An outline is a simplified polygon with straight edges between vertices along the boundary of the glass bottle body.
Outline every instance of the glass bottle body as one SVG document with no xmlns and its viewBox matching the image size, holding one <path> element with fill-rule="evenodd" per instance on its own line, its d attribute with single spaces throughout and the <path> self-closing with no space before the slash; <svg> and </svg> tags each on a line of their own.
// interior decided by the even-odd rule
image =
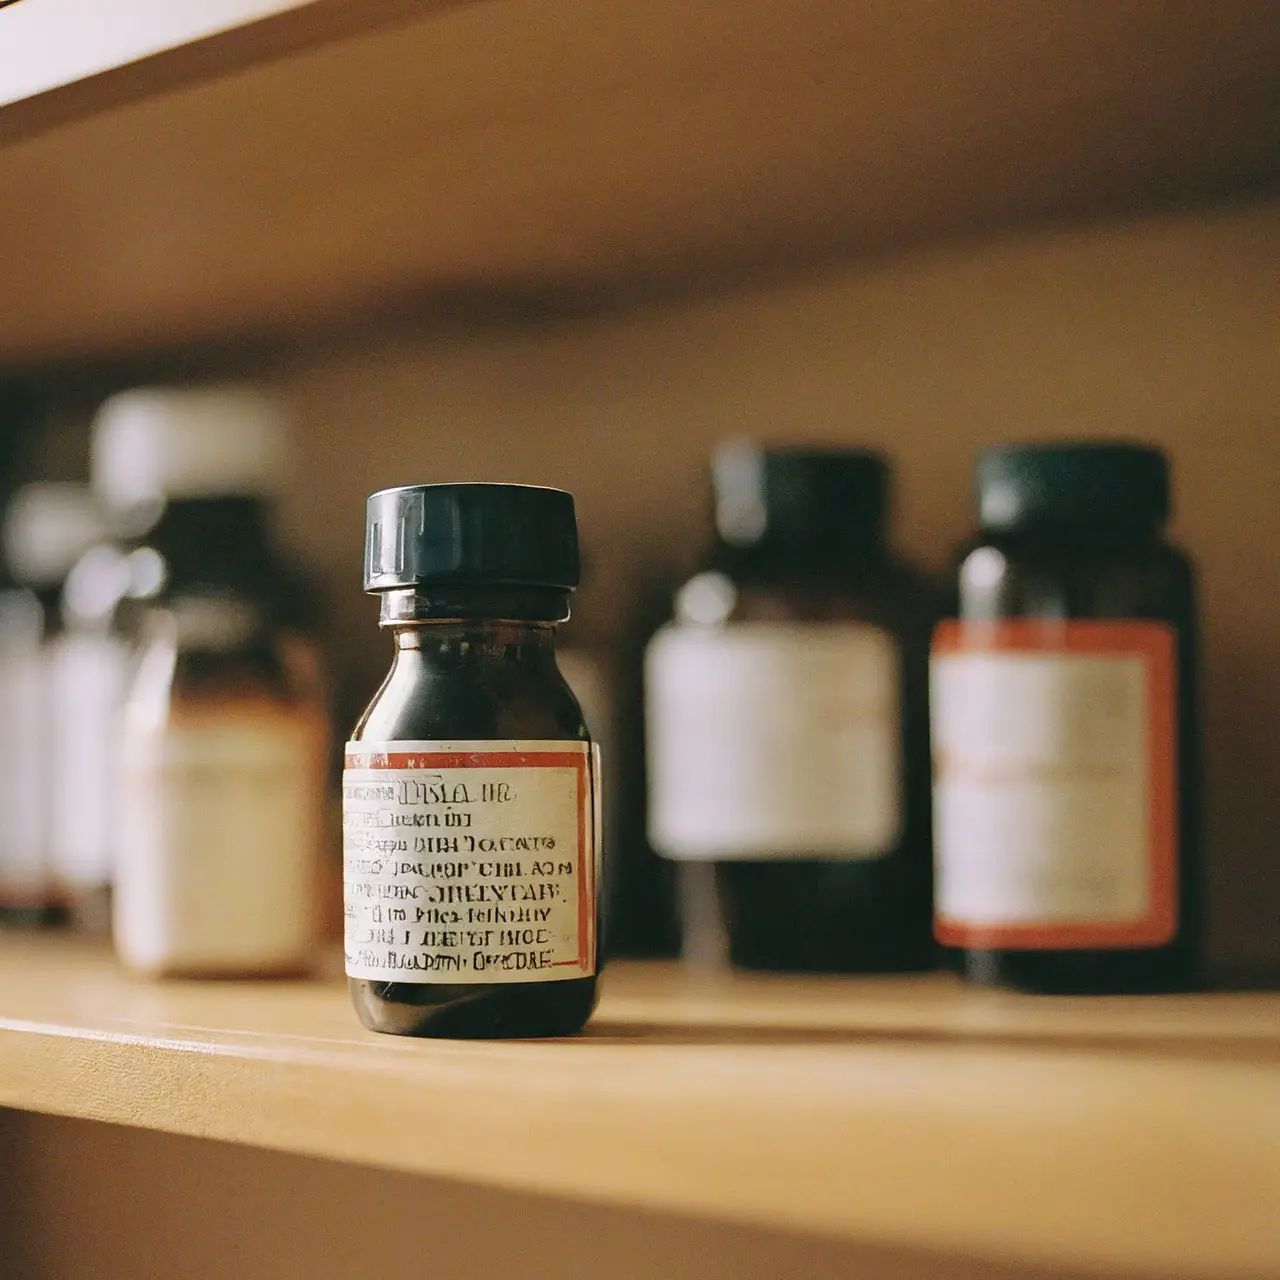
<svg viewBox="0 0 1280 1280">
<path fill-rule="evenodd" d="M 929 927 L 931 880 L 927 703 L 925 697 L 928 638 L 935 610 L 931 586 L 870 538 L 857 552 L 805 548 L 805 552 L 721 548 L 710 571 L 690 581 L 679 595 L 677 633 L 701 616 L 727 639 L 776 650 L 716 713 L 745 731 L 734 734 L 745 748 L 735 791 L 745 796 L 748 774 L 758 779 L 757 801 L 775 847 L 765 849 L 745 830 L 754 847 L 713 857 L 715 902 L 730 962 L 750 968 L 809 971 L 900 971 L 929 967 L 935 954 Z M 712 913 L 697 886 L 705 883 L 705 863 L 680 861 L 686 953 L 695 959 L 713 949 L 696 936 Z M 827 780 L 825 791 L 809 794 L 797 810 L 784 791 L 819 776 Z M 814 815 L 843 808 L 844 816 L 828 824 L 821 851 L 804 847 L 822 825 Z M 809 763 L 807 780 L 778 755 L 792 749 Z M 723 607 L 707 611 L 697 598 L 719 592 Z M 780 823 L 766 811 L 776 804 L 790 809 Z M 722 755 L 724 747 L 707 741 L 703 755 Z M 817 662 L 828 643 L 834 645 L 829 660 Z M 663 764 L 651 759 L 651 781 Z"/>
<path fill-rule="evenodd" d="M 392 668 L 353 732 L 349 749 L 361 743 L 591 743 L 582 712 L 557 666 L 554 647 L 555 625 L 568 615 L 567 592 L 553 589 L 460 587 L 384 593 L 383 620 L 392 632 L 395 647 Z M 584 1026 L 597 1001 L 597 976 L 593 975 L 548 981 L 492 982 L 384 981 L 349 976 L 351 997 L 363 1025 L 373 1030 L 403 1035 L 489 1038 L 573 1035 Z M 600 842 L 593 815 L 590 838 L 593 859 Z M 593 897 L 591 931 L 599 937 L 598 909 Z M 590 787 L 599 787 L 592 765 Z"/>
<path fill-rule="evenodd" d="M 950 965 L 974 980 L 1051 993 L 1097 993 L 1183 990 L 1197 982 L 1205 920 L 1201 845 L 1197 686 L 1198 646 L 1194 579 L 1190 562 L 1152 527 L 1063 522 L 1014 531 L 982 533 L 961 551 L 955 616 L 965 624 L 1031 623 L 1052 648 L 1058 628 L 1077 623 L 1163 623 L 1173 634 L 1173 837 L 1176 853 L 1174 926 L 1171 937 L 1157 945 L 1034 947 L 979 945 L 951 948 Z"/>
<path fill-rule="evenodd" d="M 150 976 L 284 976 L 305 973 L 313 958 L 317 926 L 319 850 L 326 740 L 323 714 L 311 695 L 293 679 L 278 640 L 258 607 L 248 601 L 206 594 L 172 598 L 149 609 L 141 620 L 135 668 L 121 717 L 116 876 L 112 905 L 116 949 L 128 967 Z"/>
</svg>

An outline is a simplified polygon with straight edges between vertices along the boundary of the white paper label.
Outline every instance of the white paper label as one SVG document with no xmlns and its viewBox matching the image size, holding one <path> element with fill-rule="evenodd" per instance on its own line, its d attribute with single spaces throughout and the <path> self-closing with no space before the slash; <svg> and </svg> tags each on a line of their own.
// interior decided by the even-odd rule
<svg viewBox="0 0 1280 1280">
<path fill-rule="evenodd" d="M 64 885 L 93 888 L 111 883 L 111 832 L 114 822 L 114 782 L 111 761 L 128 655 L 123 643 L 111 635 L 67 634 L 54 641 L 48 653 L 49 705 L 48 717 L 49 765 L 52 801 L 48 816 L 49 850 L 53 874 Z"/>
<path fill-rule="evenodd" d="M 650 644 L 646 669 L 651 841 L 659 853 L 675 859 L 873 858 L 891 851 L 899 839 L 902 820 L 898 650 L 890 636 L 878 628 L 854 623 L 810 624 L 741 623 L 718 628 L 667 626 Z"/>
<path fill-rule="evenodd" d="M 300 963 L 307 958 L 315 928 L 319 809 L 320 726 L 309 716 L 264 708 L 247 709 L 238 715 L 229 707 L 203 715 L 196 711 L 155 730 L 127 726 L 123 736 L 114 917 L 116 943 L 128 963 L 141 970 L 246 971 Z"/>
<path fill-rule="evenodd" d="M 343 785 L 346 972 L 349 976 L 384 981 L 465 984 L 543 982 L 586 977 L 595 973 L 595 892 L 599 818 L 598 759 L 588 744 L 576 741 L 502 741 L 356 742 L 347 744 Z"/>
<path fill-rule="evenodd" d="M 938 915 L 971 925 L 1022 925 L 1139 920 L 1147 914 L 1151 898 L 1149 845 L 1150 777 L 1146 662 L 1138 655 L 964 653 L 934 657 L 932 673 L 933 740 L 938 766 L 934 791 Z"/>
<path fill-rule="evenodd" d="M 45 817 L 46 801 L 45 699 L 46 667 L 43 653 L 37 648 L 0 645 L 0 852 L 0 905 L 41 906 L 50 884 Z"/>
</svg>

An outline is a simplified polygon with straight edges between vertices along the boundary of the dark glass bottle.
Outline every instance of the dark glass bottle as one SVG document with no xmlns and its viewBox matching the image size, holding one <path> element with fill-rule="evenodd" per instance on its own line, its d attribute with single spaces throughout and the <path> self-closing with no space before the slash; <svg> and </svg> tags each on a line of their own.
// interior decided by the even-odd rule
<svg viewBox="0 0 1280 1280">
<path fill-rule="evenodd" d="M 381 623 L 394 637 L 393 667 L 347 743 L 344 783 L 346 966 L 355 1009 L 366 1027 L 391 1034 L 449 1037 L 527 1037 L 569 1035 L 583 1028 L 596 1002 L 600 801 L 598 761 L 580 708 L 556 665 L 555 628 L 566 619 L 579 572 L 573 497 L 562 491 L 515 485 L 445 484 L 386 490 L 369 499 L 365 588 L 381 597 Z"/>
<path fill-rule="evenodd" d="M 890 552 L 885 533 L 887 466 L 880 456 L 853 450 L 768 450 L 735 443 L 717 451 L 713 471 L 718 539 L 708 565 L 677 592 L 675 620 L 651 642 L 647 660 L 649 830 L 655 850 L 679 861 L 686 956 L 713 961 L 720 928 L 732 963 L 762 969 L 871 971 L 925 968 L 935 955 L 930 935 L 929 762 L 925 692 L 928 638 L 934 617 L 934 593 L 923 578 Z"/>
<path fill-rule="evenodd" d="M 1066 444 L 998 448 L 981 456 L 977 484 L 982 532 L 961 552 L 956 621 L 941 624 L 935 639 L 933 673 L 938 935 L 969 979 L 1047 992 L 1132 992 L 1184 989 L 1198 980 L 1204 918 L 1199 819 L 1196 610 L 1192 566 L 1160 533 L 1170 504 L 1166 461 L 1157 449 L 1121 444 Z"/>
</svg>

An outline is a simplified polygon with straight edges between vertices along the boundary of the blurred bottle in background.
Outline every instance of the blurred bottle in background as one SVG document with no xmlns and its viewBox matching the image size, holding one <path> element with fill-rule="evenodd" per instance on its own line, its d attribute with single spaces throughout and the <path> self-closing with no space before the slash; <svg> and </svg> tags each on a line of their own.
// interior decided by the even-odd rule
<svg viewBox="0 0 1280 1280">
<path fill-rule="evenodd" d="M 0 808 L 0 924 L 52 924 L 57 917 L 43 833 L 40 794 L 41 727 L 43 722 L 40 691 L 42 616 L 37 598 L 5 572 L 0 581 Z"/>
<path fill-rule="evenodd" d="M 738 441 L 718 449 L 712 465 L 717 539 L 708 566 L 679 588 L 673 624 L 659 630 L 649 647 L 646 665 L 650 837 L 657 852 L 677 861 L 685 956 L 705 968 L 731 962 L 762 969 L 871 971 L 921 968 L 932 964 L 927 655 L 936 599 L 926 580 L 892 555 L 886 537 L 888 465 L 877 455 L 849 449 L 768 450 Z"/>
<path fill-rule="evenodd" d="M 120 722 L 114 930 L 117 951 L 131 968 L 148 974 L 235 975 L 302 973 L 310 962 L 317 932 L 322 866 L 327 736 L 318 650 L 301 625 L 297 578 L 279 565 L 268 536 L 271 501 L 283 474 L 282 426 L 272 404 L 247 389 L 138 390 L 113 397 L 99 411 L 93 438 L 93 484 L 120 527 L 129 533 L 129 597 L 119 609 L 120 622 L 134 637 L 135 655 Z"/>
<path fill-rule="evenodd" d="M 4 820 L 0 824 L 0 890 L 9 916 L 36 922 L 58 921 L 75 902 L 76 864 L 67 858 L 69 833 L 88 827 L 100 847 L 107 819 L 106 714 L 118 699 L 122 657 L 117 645 L 103 662 L 84 654 L 64 627 L 61 600 L 64 583 L 85 550 L 104 535 L 105 525 L 98 505 L 85 485 L 40 482 L 17 490 L 5 511 L 3 539 L 5 565 L 10 580 L 0 599 L 0 789 L 4 796 Z"/>
<path fill-rule="evenodd" d="M 578 702 L 593 740 L 600 749 L 602 776 L 603 821 L 604 825 L 602 859 L 606 881 L 615 855 L 616 839 L 616 811 L 612 796 L 617 777 L 617 733 L 613 671 L 607 653 L 602 647 L 584 642 L 581 636 L 572 634 L 570 644 L 557 653 L 557 665 Z M 606 919 L 605 940 L 608 936 Z"/>
<path fill-rule="evenodd" d="M 960 550 L 954 615 L 937 628 L 932 664 L 937 882 L 936 932 L 959 970 L 972 981 L 1061 994 L 1188 990 L 1201 982 L 1205 903 L 1201 844 L 1197 608 L 1194 566 L 1163 532 L 1171 510 L 1170 466 L 1159 448 L 1129 442 L 1088 440 L 990 447 L 978 459 L 976 473 L 980 532 Z"/>
<path fill-rule="evenodd" d="M 671 886 L 671 864 L 656 857 L 648 847 L 644 829 L 644 787 L 641 679 L 644 641 L 669 613 L 670 579 L 664 574 L 660 607 L 631 627 L 619 626 L 616 615 L 604 626 L 592 587 L 591 558 L 583 558 L 583 579 L 557 646 L 557 663 L 579 703 L 602 758 L 604 843 L 601 908 L 603 946 L 609 956 L 653 957 L 674 955 L 678 949 Z M 657 592 L 645 592 L 639 598 L 652 604 Z"/>
<path fill-rule="evenodd" d="M 558 667 L 578 702 L 594 742 L 599 748 L 602 768 L 603 832 L 601 913 L 602 917 L 602 946 L 611 951 L 611 925 L 607 887 L 613 882 L 619 847 L 618 801 L 626 779 L 619 754 L 617 669 L 610 648 L 599 627 L 591 626 L 590 560 L 585 550 L 582 556 L 582 583 L 571 603 L 571 618 L 560 629 L 556 658 Z"/>
<path fill-rule="evenodd" d="M 616 721 L 622 783 L 615 796 L 617 816 L 614 856 L 606 882 L 610 955 L 661 959 L 680 955 L 681 929 L 677 915 L 676 890 L 678 864 L 654 852 L 647 827 L 648 791 L 644 665 L 647 646 L 657 631 L 670 620 L 673 583 L 680 575 L 669 562 L 650 563 L 633 583 L 631 615 L 617 654 Z"/>
</svg>

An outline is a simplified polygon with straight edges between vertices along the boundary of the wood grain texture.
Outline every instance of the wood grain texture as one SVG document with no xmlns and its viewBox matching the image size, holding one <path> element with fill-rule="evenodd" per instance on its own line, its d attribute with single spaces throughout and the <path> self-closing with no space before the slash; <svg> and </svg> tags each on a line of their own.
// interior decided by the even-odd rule
<svg viewBox="0 0 1280 1280">
<path fill-rule="evenodd" d="M 692 1217 L 514 1192 L 92 1122 L 0 1110 L 0 1141 L 6 1176 L 0 1180 L 0 1275 L 7 1280 L 224 1280 L 229 1274 L 249 1280 L 367 1280 L 371 1274 L 426 1280 L 590 1280 L 771 1280 L 775 1277 L 814 1280 L 1081 1280 L 1087 1274 L 1029 1267 L 704 1221 Z"/>
<path fill-rule="evenodd" d="M 1057 1003 L 973 994 L 936 981 L 740 980 L 708 988 L 669 969 L 619 968 L 588 1036 L 546 1044 L 417 1042 L 372 1036 L 357 1027 L 340 983 L 139 985 L 120 976 L 107 958 L 65 942 L 8 942 L 0 952 L 0 1104 L 514 1189 L 838 1237 L 875 1246 L 1130 1274 L 1265 1277 L 1280 1268 L 1280 1225 L 1274 1212 L 1280 1163 L 1280 998 L 1257 995 Z"/>
<path fill-rule="evenodd" d="M 351 312 L 403 297 L 500 299 L 638 289 L 910 243 L 941 234 L 1196 197 L 1275 176 L 1280 118 L 1280 8 L 1263 0 L 1137 0 L 1121 5 L 971 0 L 903 8 L 889 0 L 824 0 L 799 7 L 763 0 L 688 5 L 681 0 L 503 0 L 405 13 L 389 0 L 352 33 L 353 3 L 305 4 L 190 47 L 180 74 L 164 79 L 182 47 L 133 73 L 80 82 L 72 120 L 32 116 L 38 96 L 0 113 L 10 143 L 0 151 L 1 363 L 96 351 L 120 351 Z M 156 90 L 137 99 L 138 76 L 157 75 Z"/>
</svg>

